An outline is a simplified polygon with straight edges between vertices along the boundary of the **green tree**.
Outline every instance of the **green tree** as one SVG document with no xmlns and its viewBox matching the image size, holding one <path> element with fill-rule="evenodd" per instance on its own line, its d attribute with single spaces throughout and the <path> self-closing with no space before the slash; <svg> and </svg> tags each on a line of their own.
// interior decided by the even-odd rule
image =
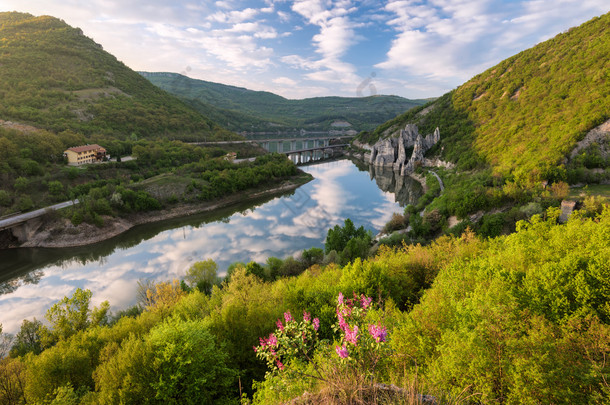
<svg viewBox="0 0 610 405">
<path fill-rule="evenodd" d="M 0 190 L 0 206 L 4 206 L 7 207 L 11 205 L 12 200 L 10 194 L 5 190 Z"/>
<path fill-rule="evenodd" d="M 20 192 L 24 192 L 28 189 L 29 185 L 29 181 L 27 178 L 23 177 L 18 177 L 14 183 L 14 189 Z"/>
<path fill-rule="evenodd" d="M 48 183 L 48 187 L 49 193 L 56 197 L 61 195 L 64 191 L 64 187 L 62 183 L 58 181 L 52 181 Z"/>
<path fill-rule="evenodd" d="M 23 356 L 30 352 L 38 355 L 42 350 L 40 331 L 42 323 L 34 318 L 34 321 L 23 320 L 20 330 L 15 337 L 14 343 L 10 353 L 11 357 L 16 357 Z"/>
<path fill-rule="evenodd" d="M 92 294 L 90 290 L 84 290 L 77 288 L 72 297 L 65 297 L 50 308 L 44 316 L 50 324 L 50 328 L 43 326 L 40 330 L 43 347 L 48 347 L 60 340 L 65 340 L 79 331 L 84 330 L 91 325 L 95 325 L 102 324 L 106 318 L 109 307 L 108 301 L 103 302 L 99 308 L 90 309 L 90 302 Z"/>
<path fill-rule="evenodd" d="M 236 384 L 237 371 L 227 366 L 229 360 L 227 352 L 218 345 L 214 337 L 200 321 L 183 321 L 171 319 L 151 330 L 143 339 L 132 336 L 125 341 L 120 348 L 113 349 L 114 354 L 105 361 L 96 372 L 96 384 L 99 389 L 98 397 L 102 403 L 133 403 L 176 404 L 229 403 L 236 394 Z"/>
<path fill-rule="evenodd" d="M 210 295 L 213 286 L 218 284 L 217 268 L 218 268 L 217 264 L 211 259 L 207 259 L 207 260 L 194 263 L 187 271 L 184 279 L 189 287 L 196 288 L 200 291 Z"/>
</svg>

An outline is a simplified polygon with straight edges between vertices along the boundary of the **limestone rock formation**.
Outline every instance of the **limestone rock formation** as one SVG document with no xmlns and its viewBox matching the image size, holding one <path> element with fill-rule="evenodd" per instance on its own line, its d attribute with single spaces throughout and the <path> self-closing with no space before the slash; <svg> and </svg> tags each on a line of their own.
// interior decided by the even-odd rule
<svg viewBox="0 0 610 405">
<path fill-rule="evenodd" d="M 369 164 L 379 167 L 389 167 L 403 175 L 414 170 L 417 162 L 423 162 L 425 152 L 440 141 L 440 132 L 437 127 L 432 135 L 430 134 L 424 138 L 419 132 L 416 124 L 407 124 L 404 129 L 399 132 L 398 136 L 393 136 L 385 139 L 381 139 L 372 146 L 368 161 Z M 411 155 L 407 157 L 409 149 L 413 149 Z"/>
</svg>

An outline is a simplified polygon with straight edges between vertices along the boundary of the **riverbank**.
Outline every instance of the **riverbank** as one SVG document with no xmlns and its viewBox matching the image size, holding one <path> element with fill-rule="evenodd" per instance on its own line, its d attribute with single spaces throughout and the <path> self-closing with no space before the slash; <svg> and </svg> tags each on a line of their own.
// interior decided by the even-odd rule
<svg viewBox="0 0 610 405">
<path fill-rule="evenodd" d="M 9 248 L 62 248 L 88 245 L 100 242 L 116 236 L 138 225 L 162 221 L 206 212 L 210 212 L 242 202 L 253 200 L 263 197 L 278 195 L 294 190 L 312 180 L 312 176 L 305 173 L 283 181 L 279 186 L 265 189 L 257 188 L 223 198 L 218 200 L 193 204 L 177 204 L 164 210 L 133 214 L 126 217 L 103 217 L 105 225 L 101 228 L 91 224 L 82 223 L 75 227 L 67 218 L 56 218 L 44 221 L 28 240 L 22 244 L 7 246 Z"/>
</svg>

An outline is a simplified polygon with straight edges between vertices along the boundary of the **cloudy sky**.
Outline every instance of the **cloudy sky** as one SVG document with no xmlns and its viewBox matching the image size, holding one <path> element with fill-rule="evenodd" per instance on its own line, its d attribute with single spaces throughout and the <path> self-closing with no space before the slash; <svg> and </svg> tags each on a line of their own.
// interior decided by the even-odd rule
<svg viewBox="0 0 610 405">
<path fill-rule="evenodd" d="M 195 78 L 241 86 L 256 90 L 268 90 L 290 98 L 300 98 L 323 95 L 366 96 L 373 94 L 394 94 L 410 98 L 439 96 L 507 57 L 610 10 L 609 0 L 227 0 L 0 0 L 0 11 L 21 11 L 39 15 L 53 15 L 77 27 L 134 70 L 181 72 Z"/>
</svg>

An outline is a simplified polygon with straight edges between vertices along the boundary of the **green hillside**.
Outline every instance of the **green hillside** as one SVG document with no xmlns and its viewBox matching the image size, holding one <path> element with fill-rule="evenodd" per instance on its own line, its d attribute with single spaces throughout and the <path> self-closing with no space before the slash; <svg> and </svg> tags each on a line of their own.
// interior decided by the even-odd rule
<svg viewBox="0 0 610 405">
<path fill-rule="evenodd" d="M 332 123 L 336 121 L 348 121 L 354 130 L 370 130 L 399 113 L 414 107 L 424 104 L 427 100 L 410 100 L 395 96 L 376 96 L 355 98 L 345 97 L 319 97 L 300 100 L 290 100 L 269 92 L 257 91 L 200 80 L 191 79 L 183 75 L 172 73 L 158 73 L 140 72 L 143 76 L 159 87 L 181 98 L 203 113 L 212 117 L 218 122 L 235 131 L 264 131 L 291 130 L 303 128 L 310 130 L 324 130 L 333 129 Z"/>
<path fill-rule="evenodd" d="M 421 133 L 430 133 L 438 125 L 441 135 L 441 142 L 431 153 L 439 153 L 443 158 L 458 163 L 458 169 L 491 167 L 495 174 L 514 178 L 522 184 L 532 184 L 540 179 L 565 180 L 564 160 L 575 145 L 590 130 L 610 118 L 610 14 L 606 14 L 581 25 L 508 59 L 478 75 L 458 88 L 425 107 L 412 110 L 384 124 L 371 133 L 361 134 L 361 140 L 373 142 L 410 122 L 419 124 Z M 606 162 L 600 168 L 608 167 Z"/>
<path fill-rule="evenodd" d="M 71 27 L 61 20 L 47 16 L 35 17 L 29 14 L 11 12 L 0 15 L 0 119 L 22 122 L 55 132 L 60 132 L 68 129 L 85 134 L 135 135 L 139 136 L 162 135 L 190 139 L 196 134 L 209 136 L 213 134 L 228 135 L 226 131 L 179 100 L 154 86 L 108 53 L 98 44 L 84 35 L 80 29 Z"/>
</svg>

